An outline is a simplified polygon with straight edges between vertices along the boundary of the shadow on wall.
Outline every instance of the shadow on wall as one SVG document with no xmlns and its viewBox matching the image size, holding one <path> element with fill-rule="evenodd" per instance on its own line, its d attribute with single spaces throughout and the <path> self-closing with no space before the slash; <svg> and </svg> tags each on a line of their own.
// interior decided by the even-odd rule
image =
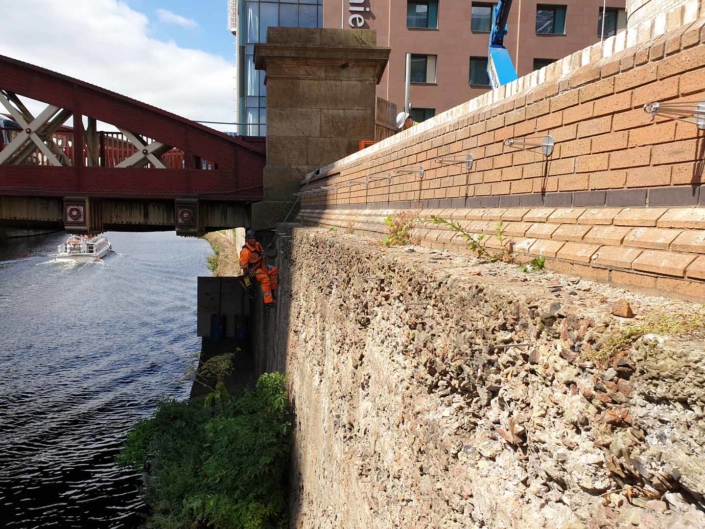
<svg viewBox="0 0 705 529">
<path fill-rule="evenodd" d="M 699 136 L 696 146 L 696 158 L 697 162 L 694 164 L 692 182 L 690 183 L 694 186 L 698 185 L 702 183 L 702 178 L 705 167 L 705 136 Z"/>
</svg>

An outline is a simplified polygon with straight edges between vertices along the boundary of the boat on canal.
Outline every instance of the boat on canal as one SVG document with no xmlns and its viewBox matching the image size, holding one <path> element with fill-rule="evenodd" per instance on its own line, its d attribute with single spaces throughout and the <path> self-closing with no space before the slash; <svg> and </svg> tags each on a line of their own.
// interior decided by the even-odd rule
<svg viewBox="0 0 705 529">
<path fill-rule="evenodd" d="M 113 249 L 107 238 L 103 235 L 91 236 L 93 235 L 72 235 L 65 243 L 58 246 L 58 251 L 57 260 L 63 260 L 83 262 L 99 261 Z"/>
</svg>

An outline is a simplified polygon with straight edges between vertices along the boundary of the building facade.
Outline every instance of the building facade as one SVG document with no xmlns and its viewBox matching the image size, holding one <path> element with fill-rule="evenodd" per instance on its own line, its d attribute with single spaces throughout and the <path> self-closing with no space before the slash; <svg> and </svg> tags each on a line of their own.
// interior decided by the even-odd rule
<svg viewBox="0 0 705 529">
<path fill-rule="evenodd" d="M 264 42 L 267 27 L 272 25 L 377 30 L 377 45 L 391 48 L 390 61 L 376 94 L 403 109 L 407 52 L 411 55 L 411 89 L 410 100 L 415 121 L 422 121 L 480 95 L 490 89 L 486 71 L 488 46 L 495 2 L 459 0 L 231 0 L 238 8 L 237 26 L 238 100 L 240 121 L 250 124 L 243 133 L 262 135 L 266 132 L 266 90 L 263 72 L 255 71 L 252 61 L 253 43 Z M 553 0 L 549 3 L 533 0 L 514 0 L 505 43 L 520 77 L 601 40 L 603 31 L 602 10 L 605 3 L 604 36 L 609 37 L 626 27 L 625 0 Z"/>
<path fill-rule="evenodd" d="M 236 97 L 238 108 L 238 134 L 254 136 L 266 136 L 266 98 L 265 72 L 255 70 L 253 57 L 255 44 L 266 42 L 267 28 L 272 27 L 303 27 L 314 28 L 323 26 L 323 0 L 229 0 L 229 28 L 236 38 Z"/>
<path fill-rule="evenodd" d="M 400 109 L 404 106 L 405 58 L 407 53 L 411 54 L 411 89 L 410 98 L 414 120 L 422 121 L 489 91 L 489 80 L 486 73 L 488 46 L 495 2 L 459 0 L 346 0 L 342 2 L 326 0 L 324 7 L 324 27 L 368 28 L 377 30 L 378 45 L 390 47 L 392 51 L 389 65 L 378 88 L 378 96 L 396 103 Z M 603 0 L 514 0 L 505 42 L 520 77 L 599 41 L 601 36 Z M 604 35 L 608 37 L 626 27 L 625 0 L 607 0 Z"/>
</svg>

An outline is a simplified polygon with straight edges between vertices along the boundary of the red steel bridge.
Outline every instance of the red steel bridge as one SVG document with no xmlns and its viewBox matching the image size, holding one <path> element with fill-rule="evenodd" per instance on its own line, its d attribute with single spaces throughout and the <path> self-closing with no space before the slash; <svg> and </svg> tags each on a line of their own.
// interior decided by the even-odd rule
<svg viewBox="0 0 705 529">
<path fill-rule="evenodd" d="M 263 199 L 263 172 L 266 161 L 264 138 L 232 137 L 160 109 L 67 76 L 0 55 L 0 113 L 4 114 L 0 129 L 0 227 L 38 228 L 59 227 L 78 232 L 111 229 L 143 231 L 171 228 L 184 235 L 197 235 L 209 230 L 249 225 L 249 204 Z M 46 107 L 35 116 L 29 111 L 23 97 L 42 102 Z M 98 122 L 111 125 L 120 132 L 98 131 Z M 63 125 L 72 117 L 73 127 Z"/>
</svg>

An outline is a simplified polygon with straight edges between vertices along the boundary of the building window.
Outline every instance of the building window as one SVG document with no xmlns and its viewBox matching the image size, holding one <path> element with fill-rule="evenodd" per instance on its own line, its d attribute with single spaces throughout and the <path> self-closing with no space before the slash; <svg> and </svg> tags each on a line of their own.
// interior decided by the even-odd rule
<svg viewBox="0 0 705 529">
<path fill-rule="evenodd" d="M 537 6 L 536 29 L 536 33 L 540 35 L 551 35 L 549 34 L 561 35 L 565 34 L 566 6 L 554 5 L 544 5 L 540 4 Z"/>
<path fill-rule="evenodd" d="M 472 2 L 471 19 L 471 31 L 478 33 L 490 33 L 492 25 L 494 21 L 494 10 L 495 4 Z"/>
<path fill-rule="evenodd" d="M 414 122 L 419 123 L 425 121 L 434 117 L 435 115 L 435 109 L 427 108 L 411 108 L 411 116 Z"/>
<path fill-rule="evenodd" d="M 551 64 L 556 61 L 553 59 L 545 59 L 535 58 L 533 61 L 533 71 L 536 71 L 541 69 Z"/>
<path fill-rule="evenodd" d="M 627 17 L 624 9 L 614 8 L 607 8 L 604 23 L 604 39 L 615 35 L 620 31 L 626 28 Z M 602 36 L 603 9 L 601 6 L 599 9 L 598 28 L 597 33 L 598 37 Z"/>
<path fill-rule="evenodd" d="M 434 55 L 419 55 L 411 54 L 411 71 L 410 76 L 411 83 L 432 84 L 436 84 L 436 67 L 437 57 Z"/>
<path fill-rule="evenodd" d="M 490 84 L 489 76 L 487 72 L 488 60 L 486 57 L 470 57 L 470 75 L 469 84 L 473 86 L 489 86 Z"/>
<path fill-rule="evenodd" d="M 415 0 L 407 2 L 407 28 L 438 29 L 438 0 Z"/>
</svg>

